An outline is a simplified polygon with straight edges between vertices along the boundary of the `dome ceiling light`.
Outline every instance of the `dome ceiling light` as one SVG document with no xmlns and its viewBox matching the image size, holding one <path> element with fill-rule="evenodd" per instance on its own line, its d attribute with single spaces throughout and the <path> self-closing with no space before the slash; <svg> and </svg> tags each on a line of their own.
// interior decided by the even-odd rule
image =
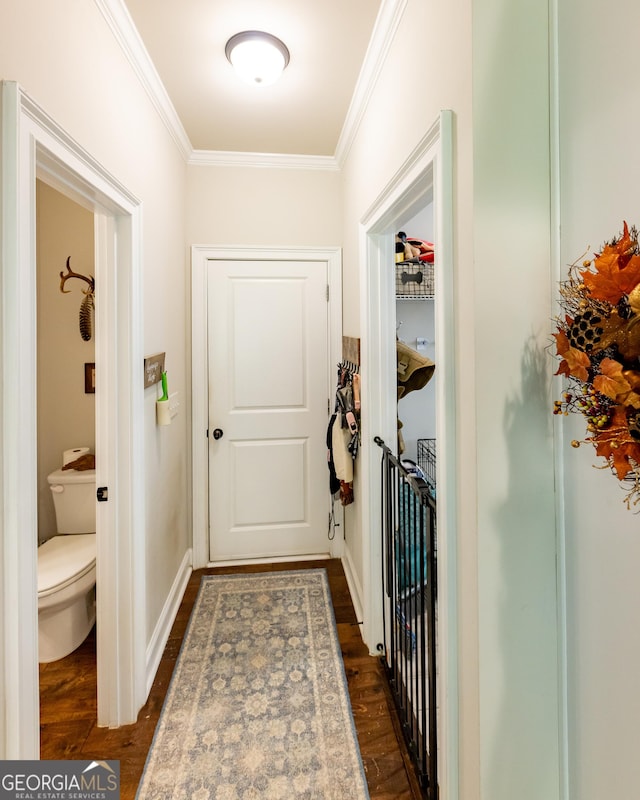
<svg viewBox="0 0 640 800">
<path fill-rule="evenodd" d="M 258 31 L 244 31 L 231 37 L 225 45 L 225 55 L 238 74 L 244 81 L 253 85 L 263 86 L 273 84 L 278 78 L 289 62 L 290 58 L 289 50 L 281 40 L 270 34 Z"/>
</svg>

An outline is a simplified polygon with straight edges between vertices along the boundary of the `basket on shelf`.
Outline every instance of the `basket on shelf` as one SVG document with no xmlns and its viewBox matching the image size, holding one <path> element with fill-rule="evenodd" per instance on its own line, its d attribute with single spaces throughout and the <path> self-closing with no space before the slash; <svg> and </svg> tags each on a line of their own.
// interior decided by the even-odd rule
<svg viewBox="0 0 640 800">
<path fill-rule="evenodd" d="M 395 287 L 396 296 L 407 297 L 434 297 L 434 267 L 433 263 L 425 262 L 416 262 L 412 261 L 407 261 L 397 262 L 395 266 L 396 270 L 395 275 L 396 276 Z"/>
</svg>

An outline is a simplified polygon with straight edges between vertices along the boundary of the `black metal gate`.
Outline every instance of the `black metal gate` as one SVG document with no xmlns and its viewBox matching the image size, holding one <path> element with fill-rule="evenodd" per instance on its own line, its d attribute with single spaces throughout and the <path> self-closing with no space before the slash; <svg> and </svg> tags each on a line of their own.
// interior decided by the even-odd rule
<svg viewBox="0 0 640 800">
<path fill-rule="evenodd" d="M 374 440 L 383 450 L 381 479 L 382 499 L 383 569 L 384 601 L 384 663 L 410 754 L 416 766 L 419 780 L 427 800 L 438 800 L 437 749 L 436 617 L 437 609 L 436 530 L 435 485 L 423 471 L 404 466 L 380 438 Z"/>
</svg>

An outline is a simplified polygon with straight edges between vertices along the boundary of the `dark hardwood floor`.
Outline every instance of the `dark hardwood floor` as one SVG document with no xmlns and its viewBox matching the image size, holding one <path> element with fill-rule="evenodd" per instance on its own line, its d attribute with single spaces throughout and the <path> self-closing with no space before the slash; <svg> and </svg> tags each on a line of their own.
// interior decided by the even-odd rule
<svg viewBox="0 0 640 800">
<path fill-rule="evenodd" d="M 121 800 L 133 800 L 141 775 L 202 575 L 322 567 L 327 570 L 356 728 L 369 789 L 371 800 L 420 800 L 421 793 L 405 747 L 382 667 L 377 658 L 370 656 L 362 640 L 341 563 L 337 560 L 302 562 L 198 570 L 192 574 L 147 702 L 140 712 L 136 724 L 114 729 L 96 727 L 96 678 L 95 637 L 93 632 L 79 649 L 65 659 L 40 667 L 41 737 L 41 759 L 120 759 L 121 777 Z"/>
</svg>

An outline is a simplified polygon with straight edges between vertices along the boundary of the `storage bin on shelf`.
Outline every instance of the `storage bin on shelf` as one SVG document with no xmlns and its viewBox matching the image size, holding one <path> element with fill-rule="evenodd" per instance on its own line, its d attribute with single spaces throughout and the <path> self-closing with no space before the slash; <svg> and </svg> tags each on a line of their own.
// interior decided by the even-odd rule
<svg viewBox="0 0 640 800">
<path fill-rule="evenodd" d="M 411 299 L 416 298 L 428 299 L 434 297 L 434 263 L 425 262 L 403 261 L 395 264 L 395 289 L 396 297 Z"/>
</svg>

